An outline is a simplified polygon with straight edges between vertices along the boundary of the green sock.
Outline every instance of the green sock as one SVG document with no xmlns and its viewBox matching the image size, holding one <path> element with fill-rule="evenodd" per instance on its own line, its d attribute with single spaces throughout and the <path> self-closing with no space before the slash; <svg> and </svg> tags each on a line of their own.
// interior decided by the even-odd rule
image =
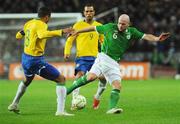
<svg viewBox="0 0 180 124">
<path fill-rule="evenodd" d="M 110 98 L 109 109 L 115 108 L 119 100 L 119 96 L 120 90 L 116 89 L 113 89 L 111 92 Z"/>
<path fill-rule="evenodd" d="M 85 75 L 75 80 L 72 86 L 67 89 L 67 95 L 68 95 L 75 89 L 88 83 L 89 82 L 91 81 L 87 81 L 87 75 Z"/>
</svg>

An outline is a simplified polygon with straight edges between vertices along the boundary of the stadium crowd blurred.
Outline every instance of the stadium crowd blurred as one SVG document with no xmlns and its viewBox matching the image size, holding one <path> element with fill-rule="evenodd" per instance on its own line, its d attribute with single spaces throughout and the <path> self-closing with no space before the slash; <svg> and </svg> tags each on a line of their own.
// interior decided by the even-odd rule
<svg viewBox="0 0 180 124">
<path fill-rule="evenodd" d="M 125 13 L 129 14 L 133 25 L 138 28 L 145 32 L 159 35 L 160 32 L 169 32 L 173 35 L 165 42 L 161 43 L 156 43 L 152 44 L 143 41 L 135 42 L 134 43 L 133 47 L 130 48 L 128 53 L 124 56 L 124 60 L 131 61 L 150 61 L 154 64 L 172 64 L 173 57 L 180 49 L 180 29 L 180 12 L 180 0 L 163 0 L 159 1 L 155 0 L 142 0 L 144 1 L 134 0 L 91 0 L 94 5 L 96 10 L 96 14 L 106 11 L 114 7 L 118 7 L 118 14 Z M 82 12 L 83 8 L 87 1 L 77 0 L 32 0 L 34 1 L 26 0 L 0 0 L 0 13 L 35 13 L 40 6 L 46 5 L 50 7 L 53 12 Z M 10 33 L 11 37 L 7 36 L 1 30 L 0 39 L 0 61 L 10 62 L 15 61 L 20 61 L 20 56 L 16 56 L 21 54 L 22 50 L 22 43 L 15 40 L 14 37 L 15 34 L 11 34 Z M 62 61 L 63 56 L 63 47 L 65 40 L 61 40 L 58 42 L 54 42 L 46 48 L 49 50 L 45 52 L 49 56 L 56 58 L 60 58 L 56 60 Z M 114 22 L 114 18 L 110 15 L 103 19 L 97 20 L 103 23 Z M 12 43 L 8 44 L 6 43 L 11 41 Z M 58 40 L 57 38 L 53 40 Z"/>
</svg>

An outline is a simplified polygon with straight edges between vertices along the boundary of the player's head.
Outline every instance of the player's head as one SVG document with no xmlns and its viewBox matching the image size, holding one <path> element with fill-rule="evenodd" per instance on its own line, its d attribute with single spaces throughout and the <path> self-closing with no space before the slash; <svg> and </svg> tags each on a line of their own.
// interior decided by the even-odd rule
<svg viewBox="0 0 180 124">
<path fill-rule="evenodd" d="M 124 14 L 120 15 L 120 16 L 118 20 L 118 27 L 119 31 L 123 31 L 128 27 L 130 23 L 130 19 L 128 15 L 127 14 Z"/>
<path fill-rule="evenodd" d="M 43 19 L 43 20 L 46 24 L 49 20 L 51 16 L 51 10 L 48 8 L 44 6 L 40 8 L 39 7 L 38 13 L 38 17 L 42 19 Z"/>
<path fill-rule="evenodd" d="M 91 4 L 86 4 L 84 7 L 84 14 L 85 18 L 87 21 L 91 21 L 93 18 L 95 14 L 94 6 Z"/>
</svg>

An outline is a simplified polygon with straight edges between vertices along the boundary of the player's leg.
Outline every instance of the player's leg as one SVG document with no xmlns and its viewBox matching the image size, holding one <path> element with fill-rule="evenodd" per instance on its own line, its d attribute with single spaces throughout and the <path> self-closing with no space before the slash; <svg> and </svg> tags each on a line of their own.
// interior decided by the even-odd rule
<svg viewBox="0 0 180 124">
<path fill-rule="evenodd" d="M 117 108 L 117 106 L 120 96 L 121 84 L 119 80 L 116 80 L 112 82 L 112 88 L 113 88 L 111 92 L 109 104 L 109 111 L 108 109 L 107 114 L 114 114 L 123 112 L 123 109 L 119 108 Z"/>
<path fill-rule="evenodd" d="M 85 73 L 89 71 L 94 63 L 95 59 L 95 57 L 90 56 L 86 56 L 84 57 L 76 58 L 75 63 L 76 63 L 75 72 L 75 79 L 77 79 L 84 75 Z M 80 91 L 80 87 L 76 89 L 75 89 L 72 94 L 72 99 L 73 97 L 72 101 L 78 96 Z M 77 81 L 75 80 L 73 83 L 74 83 Z"/>
<path fill-rule="evenodd" d="M 54 80 L 57 82 L 56 90 L 57 98 L 57 110 L 55 115 L 58 116 L 73 116 L 73 114 L 70 114 L 65 111 L 65 103 L 67 91 L 65 85 L 65 77 L 63 75 L 59 75 L 59 77 Z"/>
<path fill-rule="evenodd" d="M 76 99 L 74 98 L 78 98 L 76 97 L 78 96 L 80 91 L 80 87 L 76 88 L 74 91 L 73 89 L 72 96 L 72 101 L 71 106 L 71 110 L 76 110 L 77 108 L 75 104 L 72 102 Z M 80 78 L 81 77 L 86 73 L 82 71 L 79 71 L 75 70 L 75 81 L 72 83 L 75 84 L 76 79 Z"/>
<path fill-rule="evenodd" d="M 112 89 L 110 97 L 109 106 L 109 111 L 108 109 L 107 114 L 111 114 L 120 113 L 123 111 L 121 108 L 117 108 L 118 101 L 119 101 L 121 86 L 121 75 L 120 71 L 119 64 L 112 59 L 107 56 L 102 54 L 102 58 L 104 59 L 103 64 L 104 64 L 103 69 L 103 74 L 107 80 L 112 86 Z"/>
<path fill-rule="evenodd" d="M 19 113 L 20 111 L 18 107 L 19 102 L 21 98 L 24 94 L 27 88 L 30 84 L 32 81 L 34 77 L 34 75 L 30 75 L 32 76 L 26 76 L 26 80 L 25 81 L 21 81 L 19 85 L 15 96 L 12 103 L 8 106 L 8 110 L 11 111 L 16 112 L 14 113 Z"/>
<path fill-rule="evenodd" d="M 96 57 L 90 57 L 84 56 L 86 57 L 82 57 L 76 58 L 75 63 L 76 63 L 75 70 L 75 82 L 74 80 L 73 85 L 76 81 L 76 79 L 80 78 L 82 76 L 91 69 L 92 65 L 94 64 L 95 58 Z M 80 91 L 80 87 L 78 88 L 77 88 L 73 91 L 72 96 L 73 99 L 78 96 Z"/>
<path fill-rule="evenodd" d="M 67 96 L 69 94 L 75 89 L 82 86 L 87 84 L 88 83 L 93 81 L 98 78 L 101 73 L 101 71 L 99 67 L 99 62 L 97 58 L 90 71 L 90 72 L 85 75 L 81 77 L 76 80 L 75 81 L 73 85 L 67 89 Z"/>
<path fill-rule="evenodd" d="M 87 73 L 87 74 L 81 77 L 76 80 L 75 81 L 73 85 L 67 89 L 67 95 L 68 95 L 74 90 L 77 88 L 87 84 L 93 81 L 98 78 L 96 74 L 92 73 Z"/>
<path fill-rule="evenodd" d="M 76 89 L 72 92 L 72 99 L 76 98 L 79 94 L 80 90 L 80 87 Z M 84 71 L 77 71 L 76 75 L 75 76 L 75 80 L 83 76 L 85 73 Z M 74 84 L 76 81 L 73 82 L 73 83 Z"/>
<path fill-rule="evenodd" d="M 25 81 L 21 81 L 19 85 L 15 96 L 12 103 L 10 103 L 12 104 L 8 106 L 8 110 L 13 111 L 17 113 L 19 112 L 18 105 L 19 102 L 21 98 L 25 92 L 27 88 L 30 84 L 34 78 L 34 74 L 31 69 L 32 64 L 33 62 L 30 56 L 26 55 L 27 54 L 22 54 L 22 65 L 26 79 L 25 77 Z"/>
<path fill-rule="evenodd" d="M 43 66 L 42 69 L 39 70 L 39 75 L 44 78 L 50 80 L 55 81 L 57 85 L 56 86 L 57 103 L 57 110 L 55 114 L 57 116 L 73 116 L 73 114 L 70 114 L 65 111 L 65 103 L 67 91 L 65 85 L 65 77 L 61 74 L 59 72 L 56 68 L 51 65 L 47 63 L 45 63 L 47 64 Z"/>
<path fill-rule="evenodd" d="M 96 94 L 94 95 L 93 106 L 94 109 L 98 109 L 100 101 L 100 98 L 102 94 L 106 88 L 107 81 L 106 80 L 104 76 L 100 76 L 99 79 L 98 88 Z"/>
<path fill-rule="evenodd" d="M 110 69 L 107 73 L 104 74 L 109 83 L 112 85 L 112 90 L 110 95 L 109 104 L 109 111 L 108 109 L 107 114 L 114 114 L 123 112 L 123 109 L 119 108 L 117 108 L 118 103 L 120 98 L 120 91 L 122 86 L 120 82 L 121 82 L 120 70 L 117 68 L 112 69 L 114 68 Z"/>
</svg>

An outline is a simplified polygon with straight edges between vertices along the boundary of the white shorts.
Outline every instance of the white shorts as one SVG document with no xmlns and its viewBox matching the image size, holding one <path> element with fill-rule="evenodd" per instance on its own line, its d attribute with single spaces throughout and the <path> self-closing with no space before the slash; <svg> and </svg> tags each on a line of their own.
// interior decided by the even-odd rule
<svg viewBox="0 0 180 124">
<path fill-rule="evenodd" d="M 102 74 L 111 85 L 113 81 L 117 80 L 121 81 L 121 76 L 120 67 L 118 63 L 114 60 L 104 53 L 100 52 L 102 53 L 99 53 L 95 61 L 95 62 L 91 68 L 90 73 L 93 73 L 96 74 L 99 78 L 100 74 L 101 76 Z"/>
</svg>

